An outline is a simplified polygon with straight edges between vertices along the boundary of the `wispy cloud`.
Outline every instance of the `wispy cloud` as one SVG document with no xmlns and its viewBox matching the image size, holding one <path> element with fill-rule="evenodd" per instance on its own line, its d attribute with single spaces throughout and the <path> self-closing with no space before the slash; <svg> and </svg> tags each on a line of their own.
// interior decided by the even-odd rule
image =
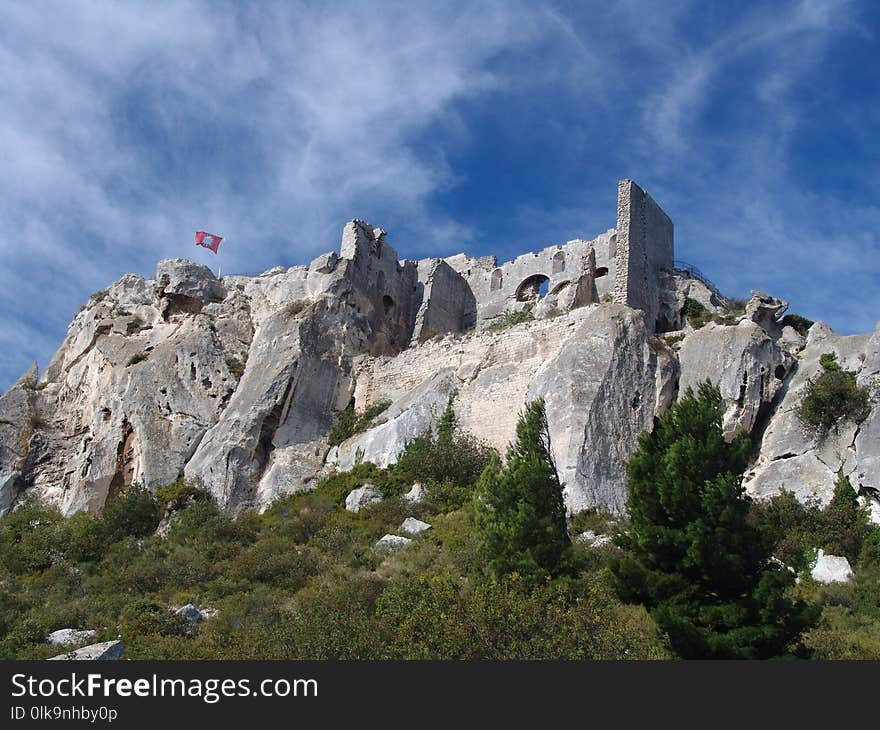
<svg viewBox="0 0 880 730">
<path fill-rule="evenodd" d="M 78 304 L 128 270 L 150 276 L 158 258 L 181 255 L 216 264 L 211 255 L 192 246 L 192 230 L 205 227 L 226 235 L 223 271 L 251 272 L 306 260 L 336 246 L 342 222 L 357 216 L 390 229 L 392 241 L 404 256 L 438 255 L 461 249 L 504 256 L 614 226 L 613 191 L 615 178 L 631 175 L 647 186 L 675 219 L 678 248 L 736 294 L 758 285 L 788 298 L 805 313 L 850 331 L 872 326 L 878 307 L 878 211 L 869 200 L 804 174 L 804 140 L 821 132 L 822 121 L 848 131 L 849 164 L 859 165 L 862 191 L 880 187 L 875 170 L 864 170 L 859 158 L 878 144 L 853 118 L 879 119 L 877 102 L 845 91 L 837 77 L 809 89 L 840 39 L 864 39 L 872 30 L 862 20 L 865 2 L 820 0 L 739 6 L 681 0 L 577 3 L 504 1 L 479 3 L 159 2 L 96 3 L 7 1 L 0 10 L 0 166 L 0 388 L 11 382 L 35 358 L 45 364 Z M 857 297 L 833 278 L 839 270 L 864 289 Z M 834 267 L 815 266 L 819 252 L 834 259 Z"/>
</svg>

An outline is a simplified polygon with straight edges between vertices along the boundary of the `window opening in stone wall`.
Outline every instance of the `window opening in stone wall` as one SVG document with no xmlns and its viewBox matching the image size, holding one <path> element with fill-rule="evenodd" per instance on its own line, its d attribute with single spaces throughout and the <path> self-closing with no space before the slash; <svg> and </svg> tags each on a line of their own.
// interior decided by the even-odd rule
<svg viewBox="0 0 880 730">
<path fill-rule="evenodd" d="M 549 277 L 542 274 L 536 274 L 525 279 L 519 286 L 516 291 L 516 299 L 519 301 L 527 301 L 534 300 L 542 296 L 545 296 L 549 287 Z"/>
<path fill-rule="evenodd" d="M 564 272 L 566 268 L 565 255 L 564 251 L 558 251 L 553 257 L 552 273 L 556 274 L 557 273 Z"/>
<path fill-rule="evenodd" d="M 503 277 L 503 273 L 501 269 L 496 269 L 492 274 L 491 278 L 490 287 L 490 291 L 496 291 L 502 289 Z"/>
</svg>

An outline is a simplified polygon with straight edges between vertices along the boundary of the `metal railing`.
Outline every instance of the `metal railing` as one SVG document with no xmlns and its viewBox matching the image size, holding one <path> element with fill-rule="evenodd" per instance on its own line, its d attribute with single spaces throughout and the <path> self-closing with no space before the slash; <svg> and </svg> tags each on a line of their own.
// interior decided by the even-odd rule
<svg viewBox="0 0 880 730">
<path fill-rule="evenodd" d="M 672 263 L 675 270 L 688 274 L 690 277 L 698 280 L 710 289 L 715 296 L 719 299 L 721 304 L 726 306 L 730 306 L 730 300 L 722 294 L 720 290 L 699 268 L 681 260 L 677 260 Z"/>
</svg>

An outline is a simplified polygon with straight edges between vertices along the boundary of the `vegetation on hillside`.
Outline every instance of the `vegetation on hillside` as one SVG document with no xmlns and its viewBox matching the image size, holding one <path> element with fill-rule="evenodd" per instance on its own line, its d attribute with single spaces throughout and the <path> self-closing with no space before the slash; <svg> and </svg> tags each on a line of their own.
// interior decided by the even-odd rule
<svg viewBox="0 0 880 730">
<path fill-rule="evenodd" d="M 201 485 L 178 481 L 152 493 L 130 486 L 111 496 L 100 516 L 80 512 L 69 518 L 29 496 L 0 521 L 0 658 L 45 658 L 60 652 L 43 639 L 59 628 L 97 629 L 96 642 L 121 636 L 132 659 L 321 659 L 325 658 L 392 659 L 553 659 L 814 656 L 818 658 L 880 658 L 880 530 L 871 525 L 848 480 L 840 474 L 830 505 L 803 504 L 786 492 L 766 502 L 752 503 L 742 494 L 741 475 L 748 444 L 741 438 L 727 444 L 721 436 L 719 392 L 707 384 L 682 398 L 641 441 L 628 467 L 630 485 L 629 522 L 594 509 L 575 515 L 566 529 L 559 482 L 550 454 L 546 414 L 540 400 L 525 407 L 506 459 L 458 427 L 451 398 L 435 429 L 411 441 L 394 465 L 383 470 L 368 462 L 322 479 L 313 491 L 281 498 L 262 514 L 246 510 L 234 519 L 220 510 Z M 856 573 L 851 584 L 818 585 L 809 576 L 818 549 L 848 557 Z M 380 536 L 396 533 L 405 517 L 417 517 L 433 526 L 397 553 L 377 553 L 373 546 Z M 366 482 L 376 485 L 385 498 L 355 514 L 344 509 L 346 495 Z M 169 608 L 188 603 L 216 609 L 217 615 L 194 626 Z M 593 548 L 576 538 L 583 532 L 608 534 L 617 529 L 617 543 Z M 415 481 L 426 485 L 425 498 L 414 504 L 401 497 Z"/>
<path fill-rule="evenodd" d="M 623 605 L 609 589 L 602 550 L 570 575 L 533 581 L 516 572 L 495 571 L 482 550 L 474 496 L 479 473 L 498 455 L 457 427 L 451 403 L 435 431 L 412 441 L 394 468 L 380 469 L 366 462 L 320 481 L 315 490 L 282 498 L 263 514 L 244 512 L 232 520 L 198 486 L 179 482 L 162 489 L 156 497 L 131 487 L 109 501 L 101 518 L 81 512 L 69 519 L 30 498 L 0 522 L 0 658 L 46 658 L 60 651 L 43 643 L 46 634 L 62 627 L 99 629 L 94 641 L 123 636 L 128 657 L 220 659 L 279 658 L 663 658 L 668 653 L 644 609 Z M 396 531 L 409 515 L 433 525 L 399 553 L 381 555 L 372 549 L 379 536 Z M 389 496 L 355 514 L 344 510 L 345 495 L 367 481 Z M 187 603 L 216 608 L 218 615 L 193 627 L 167 609 Z M 426 499 L 413 505 L 400 496 L 416 480 L 427 485 Z M 156 534 L 161 519 L 167 528 Z"/>
</svg>

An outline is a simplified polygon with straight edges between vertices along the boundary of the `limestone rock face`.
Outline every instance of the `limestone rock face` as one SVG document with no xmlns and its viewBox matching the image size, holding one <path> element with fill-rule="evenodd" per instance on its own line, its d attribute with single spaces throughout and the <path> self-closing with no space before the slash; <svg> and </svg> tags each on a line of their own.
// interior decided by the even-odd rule
<svg viewBox="0 0 880 730">
<path fill-rule="evenodd" d="M 877 404 L 880 393 L 880 334 L 839 336 L 822 323 L 816 323 L 811 327 L 805 348 L 797 355 L 797 370 L 781 390 L 781 401 L 774 410 L 761 440 L 759 456 L 746 476 L 745 487 L 755 497 L 767 497 L 777 494 L 783 489 L 791 491 L 801 500 L 813 498 L 826 505 L 832 497 L 837 474 L 841 469 L 849 478 L 854 488 L 880 486 L 880 411 Z M 857 373 L 857 383 L 869 390 L 873 407 L 867 419 L 859 425 L 845 421 L 832 430 L 821 444 L 805 431 L 795 412 L 806 391 L 808 381 L 821 373 L 820 356 L 827 353 L 835 353 L 841 366 Z"/>
<path fill-rule="evenodd" d="M 858 488 L 880 488 L 880 416 L 876 405 L 861 425 L 843 423 L 820 445 L 803 433 L 795 413 L 809 378 L 819 373 L 819 356 L 831 351 L 880 402 L 880 333 L 842 337 L 817 322 L 806 339 L 780 321 L 786 302 L 756 291 L 737 324 L 708 324 L 697 331 L 685 326 L 682 312 L 689 297 L 717 314 L 725 301 L 695 273 L 674 268 L 673 224 L 650 196 L 630 180 L 618 186 L 618 226 L 590 240 L 575 239 L 499 264 L 495 257 L 459 255 L 415 261 L 399 260 L 385 231 L 356 219 L 345 225 L 338 251 L 319 255 L 308 266 L 274 267 L 258 275 L 216 277 L 207 267 L 180 259 L 160 261 L 153 279 L 130 274 L 92 296 L 73 320 L 63 342 L 41 376 L 33 368 L 0 398 L 0 513 L 9 510 L 26 490 L 58 506 L 65 513 L 100 510 L 108 498 L 135 482 L 153 491 L 181 477 L 201 483 L 228 512 L 265 507 L 282 495 L 312 488 L 322 476 L 368 461 L 382 467 L 393 464 L 409 441 L 434 427 L 451 398 L 460 427 L 504 453 L 525 403 L 545 399 L 553 454 L 569 513 L 595 506 L 619 513 L 626 508 L 626 465 L 641 435 L 685 390 L 709 379 L 722 389 L 725 436 L 745 428 L 761 446 L 745 480 L 750 494 L 762 498 L 790 488 L 801 498 L 829 499 L 840 468 Z M 331 448 L 327 439 L 338 414 L 351 406 L 357 414 L 387 399 L 391 404 L 364 431 Z M 382 495 L 364 486 L 346 500 L 357 509 Z M 534 319 L 499 330 L 512 313 L 530 313 Z M 426 488 L 415 484 L 405 499 L 418 502 Z"/>
<path fill-rule="evenodd" d="M 725 404 L 723 423 L 725 436 L 731 439 L 741 429 L 751 432 L 759 417 L 773 402 L 782 389 L 787 376 L 794 366 L 794 358 L 779 346 L 762 327 L 750 320 L 742 320 L 735 326 L 727 326 L 711 323 L 689 334 L 683 341 L 678 352 L 681 370 L 679 386 L 681 394 L 690 386 L 696 392 L 700 383 L 707 379 L 719 386 Z"/>
<path fill-rule="evenodd" d="M 10 508 L 22 483 L 22 471 L 25 467 L 38 418 L 35 406 L 36 364 L 14 384 L 12 388 L 0 397 L 0 517 Z"/>
<path fill-rule="evenodd" d="M 546 400 L 552 447 L 570 511 L 596 504 L 619 512 L 624 506 L 626 490 L 623 462 L 633 450 L 638 433 L 652 426 L 659 391 L 675 380 L 675 363 L 663 343 L 652 337 L 640 313 L 624 305 L 603 304 L 579 308 L 559 317 L 521 324 L 499 333 L 482 332 L 460 338 L 428 342 L 390 358 L 364 360 L 357 369 L 355 392 L 358 401 L 367 405 L 387 399 L 394 403 L 372 429 L 349 440 L 327 458 L 340 469 L 350 468 L 357 454 L 381 466 L 393 463 L 408 440 L 434 425 L 448 402 L 449 392 L 456 391 L 454 407 L 461 426 L 503 452 L 514 434 L 519 411 L 527 401 L 542 397 Z"/>
</svg>

